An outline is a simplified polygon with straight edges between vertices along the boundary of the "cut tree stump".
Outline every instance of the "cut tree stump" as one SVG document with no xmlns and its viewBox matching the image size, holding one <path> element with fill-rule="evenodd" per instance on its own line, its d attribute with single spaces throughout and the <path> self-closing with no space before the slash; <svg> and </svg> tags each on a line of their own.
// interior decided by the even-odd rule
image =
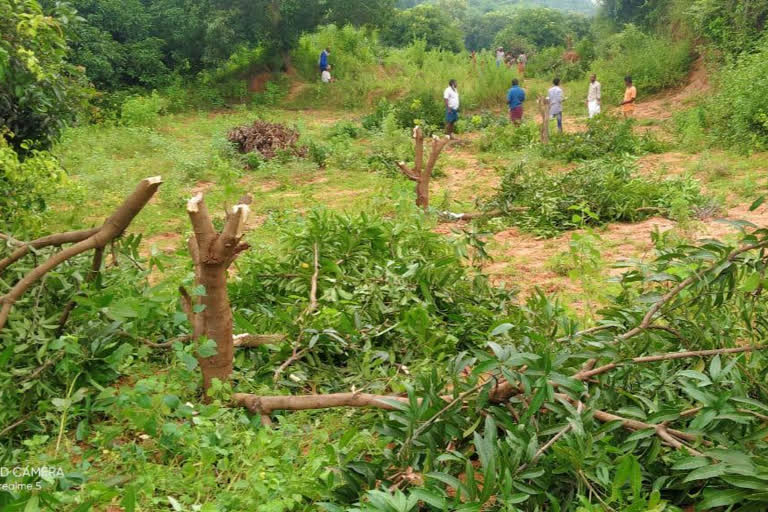
<svg viewBox="0 0 768 512">
<path fill-rule="evenodd" d="M 416 205 L 426 211 L 429 206 L 429 185 L 433 171 L 440 154 L 444 148 L 451 140 L 449 136 L 441 138 L 433 136 L 432 148 L 426 165 L 425 167 L 423 162 L 424 154 L 424 137 L 423 130 L 420 126 L 416 126 L 413 131 L 413 135 L 415 147 L 415 152 L 414 165 L 413 169 L 409 169 L 403 161 L 397 164 L 401 171 L 407 178 L 416 183 Z"/>
</svg>

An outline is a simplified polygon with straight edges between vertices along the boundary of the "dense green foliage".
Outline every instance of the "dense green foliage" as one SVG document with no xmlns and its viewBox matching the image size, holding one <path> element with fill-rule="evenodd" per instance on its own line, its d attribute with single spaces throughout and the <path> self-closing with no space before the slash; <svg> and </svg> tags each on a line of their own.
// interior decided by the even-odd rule
<svg viewBox="0 0 768 512">
<path fill-rule="evenodd" d="M 63 172 L 56 160 L 48 152 L 33 150 L 22 160 L 4 137 L 0 136 L 0 223 L 3 227 L 3 231 L 7 230 L 20 236 L 38 231 L 40 222 L 39 214 L 46 210 L 46 201 L 54 189 L 62 180 Z"/>
<path fill-rule="evenodd" d="M 303 33 L 327 23 L 376 24 L 387 18 L 392 6 L 391 0 L 362 3 L 349 0 L 305 0 L 242 2 L 213 3 L 200 0 L 155 0 L 148 2 L 134 1 L 127 3 L 110 0 L 77 0 L 72 4 L 87 21 L 76 27 L 74 37 L 76 44 L 75 62 L 84 66 L 89 77 L 101 87 L 114 88 L 135 85 L 155 87 L 169 84 L 172 70 L 186 76 L 223 63 L 241 47 L 251 48 L 261 45 L 267 49 L 266 59 L 250 61 L 251 69 L 243 69 L 240 78 L 245 79 L 248 73 L 266 66 L 277 69 L 286 64 L 285 58 Z"/>
<path fill-rule="evenodd" d="M 74 120 L 83 109 L 87 90 L 82 71 L 67 61 L 69 47 L 64 32 L 70 23 L 76 23 L 75 14 L 66 4 L 60 5 L 48 16 L 35 0 L 3 0 L 0 4 L 0 137 L 8 139 L 15 150 L 25 154 L 32 149 L 43 149 L 48 147 L 66 125 Z"/>
<path fill-rule="evenodd" d="M 714 96 L 706 99 L 701 105 L 678 117 L 678 126 L 691 144 L 705 144 L 710 140 L 723 147 L 736 148 L 744 152 L 765 150 L 768 146 L 768 102 L 762 93 L 768 78 L 768 42 L 763 42 L 755 53 L 743 55 L 732 64 L 725 67 L 718 78 L 719 90 Z"/>
<path fill-rule="evenodd" d="M 394 18 L 387 26 L 382 35 L 383 40 L 386 44 L 398 47 L 407 45 L 416 40 L 425 40 L 428 49 L 435 49 L 439 48 L 455 52 L 463 48 L 462 33 L 458 23 L 454 20 L 438 6 L 428 5 L 423 5 L 404 11 L 398 11 Z"/>
<path fill-rule="evenodd" d="M 649 178 L 638 176 L 631 159 L 625 157 L 591 161 L 565 173 L 544 173 L 521 164 L 506 173 L 496 196 L 485 207 L 505 211 L 521 206 L 525 211 L 515 211 L 510 220 L 525 229 L 542 235 L 551 236 L 559 231 L 608 222 L 634 222 L 662 212 L 682 220 L 690 218 L 695 208 L 707 205 L 710 201 L 701 194 L 699 184 L 691 177 L 659 178 Z"/>
</svg>

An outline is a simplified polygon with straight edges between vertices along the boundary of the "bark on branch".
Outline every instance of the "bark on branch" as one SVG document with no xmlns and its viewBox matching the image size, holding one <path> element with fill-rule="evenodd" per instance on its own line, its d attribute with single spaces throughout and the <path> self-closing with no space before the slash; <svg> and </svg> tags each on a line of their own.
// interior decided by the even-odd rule
<svg viewBox="0 0 768 512">
<path fill-rule="evenodd" d="M 49 237 L 46 245 L 54 245 L 62 240 L 70 241 L 81 238 L 77 243 L 53 255 L 47 260 L 28 273 L 14 285 L 8 293 L 0 298 L 2 305 L 0 312 L 0 332 L 5 325 L 14 303 L 19 300 L 28 289 L 48 272 L 67 260 L 87 251 L 97 249 L 103 250 L 106 245 L 122 234 L 136 216 L 151 199 L 162 182 L 162 178 L 158 176 L 142 180 L 131 195 L 114 212 L 99 229 L 84 238 L 86 232 L 72 232 L 79 234 L 66 233 Z"/>
<path fill-rule="evenodd" d="M 286 336 L 283 334 L 241 334 L 233 337 L 233 343 L 235 347 L 248 348 L 252 348 L 267 345 L 277 344 L 285 340 Z"/>
<path fill-rule="evenodd" d="M 705 357 L 723 354 L 733 354 L 764 350 L 768 349 L 768 346 L 756 346 L 754 347 L 748 347 L 728 348 L 696 351 L 678 352 L 633 358 L 625 362 L 618 361 L 607 364 L 594 369 L 583 370 L 572 377 L 582 381 L 610 371 L 624 365 L 631 364 L 639 364 L 669 360 L 698 357 Z"/>
<path fill-rule="evenodd" d="M 416 182 L 416 205 L 427 211 L 429 205 L 429 185 L 434 168 L 441 152 L 451 139 L 447 136 L 443 138 L 433 137 L 431 152 L 425 167 L 423 162 L 424 152 L 424 138 L 423 129 L 419 126 L 415 126 L 413 133 L 415 152 L 414 165 L 413 169 L 409 169 L 404 162 L 398 162 L 397 164 L 403 174 L 409 179 Z"/>
<path fill-rule="evenodd" d="M 102 228 L 95 228 L 91 229 L 53 234 L 38 239 L 31 242 L 22 242 L 23 245 L 15 250 L 12 254 L 0 261 L 0 273 L 11 264 L 17 261 L 27 254 L 32 249 L 40 249 L 51 246 L 60 246 L 65 244 L 81 242 L 97 233 Z"/>
</svg>

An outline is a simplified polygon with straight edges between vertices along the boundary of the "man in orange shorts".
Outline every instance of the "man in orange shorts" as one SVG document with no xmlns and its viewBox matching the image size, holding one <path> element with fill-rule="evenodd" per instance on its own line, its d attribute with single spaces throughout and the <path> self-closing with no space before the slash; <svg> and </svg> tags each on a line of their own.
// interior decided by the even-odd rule
<svg viewBox="0 0 768 512">
<path fill-rule="evenodd" d="M 625 76 L 625 83 L 626 87 L 625 91 L 624 100 L 621 104 L 623 112 L 624 118 L 629 118 L 633 117 L 635 111 L 635 107 L 637 95 L 637 89 L 633 84 L 631 76 Z"/>
</svg>

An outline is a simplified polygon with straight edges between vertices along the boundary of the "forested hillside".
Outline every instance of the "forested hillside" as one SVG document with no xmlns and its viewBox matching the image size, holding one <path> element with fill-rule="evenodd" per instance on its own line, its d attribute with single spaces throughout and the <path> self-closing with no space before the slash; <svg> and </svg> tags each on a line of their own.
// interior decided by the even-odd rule
<svg viewBox="0 0 768 512">
<path fill-rule="evenodd" d="M 596 3 L 591 0 L 465 0 L 468 7 L 483 13 L 500 10 L 520 8 L 542 7 L 583 13 L 586 14 L 593 14 L 597 9 Z M 407 9 L 423 3 L 439 3 L 445 0 L 397 0 L 397 7 Z"/>
<path fill-rule="evenodd" d="M 768 2 L 727 0 L 438 0 L 423 2 L 388 0 L 0 0 L 0 511 L 109 512 L 338 512 L 704 512 L 768 511 L 768 174 Z"/>
</svg>

